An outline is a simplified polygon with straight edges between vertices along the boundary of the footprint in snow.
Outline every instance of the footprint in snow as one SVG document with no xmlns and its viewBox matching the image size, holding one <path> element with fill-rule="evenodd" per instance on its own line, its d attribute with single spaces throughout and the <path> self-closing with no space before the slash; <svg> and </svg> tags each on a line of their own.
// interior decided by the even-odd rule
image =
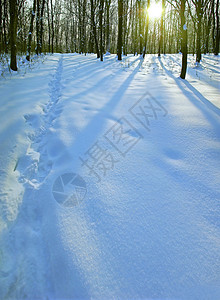
<svg viewBox="0 0 220 300">
<path fill-rule="evenodd" d="M 170 159 L 174 160 L 178 160 L 182 158 L 183 157 L 181 152 L 177 151 L 173 149 L 165 149 L 165 151 L 164 151 L 166 156 Z"/>
</svg>

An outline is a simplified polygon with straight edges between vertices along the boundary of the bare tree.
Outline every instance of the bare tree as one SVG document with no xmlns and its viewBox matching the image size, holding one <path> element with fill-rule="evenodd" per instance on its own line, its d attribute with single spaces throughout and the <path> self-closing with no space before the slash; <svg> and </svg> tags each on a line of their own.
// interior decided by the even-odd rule
<svg viewBox="0 0 220 300">
<path fill-rule="evenodd" d="M 185 12 L 186 0 L 181 0 L 180 3 L 180 10 L 181 28 L 181 43 L 182 61 L 182 65 L 180 77 L 183 79 L 185 79 L 186 75 L 187 65 L 187 29 L 185 16 Z"/>
<path fill-rule="evenodd" d="M 146 21 L 145 32 L 144 47 L 143 54 L 143 58 L 145 57 L 147 45 L 148 34 L 149 22 L 149 14 L 147 13 L 147 17 Z M 147 3 L 147 12 L 148 10 L 150 6 L 150 0 L 148 0 Z"/>
<path fill-rule="evenodd" d="M 158 55 L 159 57 L 161 53 L 161 49 L 163 53 L 164 51 L 164 21 L 165 5 L 165 0 L 162 0 L 162 11 L 160 23 L 160 33 L 159 46 Z"/>
<path fill-rule="evenodd" d="M 103 14 L 104 4 L 104 0 L 100 0 L 99 11 L 99 19 L 100 35 L 100 60 L 103 61 Z"/>
<path fill-rule="evenodd" d="M 93 35 L 95 43 L 96 50 L 97 56 L 98 59 L 100 56 L 99 48 L 98 43 L 96 28 L 95 18 L 94 11 L 95 11 L 94 4 L 93 0 L 90 0 L 91 2 L 90 1 L 91 5 L 91 21 L 92 23 Z"/>
<path fill-rule="evenodd" d="M 122 31 L 123 15 L 123 0 L 118 0 L 118 37 L 117 50 L 118 60 L 122 60 Z"/>
<path fill-rule="evenodd" d="M 219 32 L 219 0 L 217 0 L 216 5 L 216 10 L 215 15 L 216 13 L 216 32 L 215 37 L 214 50 L 214 54 L 217 55 L 218 55 L 219 51 L 219 37 L 220 33 Z"/>
<path fill-rule="evenodd" d="M 16 57 L 17 51 L 16 43 L 17 27 L 17 0 L 10 0 L 10 38 L 11 54 L 10 67 L 13 71 L 17 71 L 17 61 Z"/>
<path fill-rule="evenodd" d="M 31 49 L 31 45 L 33 33 L 33 26 L 35 14 L 36 8 L 36 0 L 34 0 L 33 3 L 33 7 L 31 11 L 31 16 L 30 27 L 28 35 L 28 45 L 26 58 L 29 62 L 30 61 Z"/>
</svg>

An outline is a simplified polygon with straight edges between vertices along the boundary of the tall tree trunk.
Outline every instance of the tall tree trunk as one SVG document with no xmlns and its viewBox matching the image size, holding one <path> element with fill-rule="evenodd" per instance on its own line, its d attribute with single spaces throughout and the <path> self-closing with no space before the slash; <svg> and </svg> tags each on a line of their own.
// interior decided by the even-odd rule
<svg viewBox="0 0 220 300">
<path fill-rule="evenodd" d="M 128 15 L 127 17 L 128 9 L 128 4 L 126 0 L 123 0 L 123 28 L 122 42 L 123 48 L 123 54 L 126 55 L 127 55 L 127 36 L 128 32 L 127 23 Z"/>
<path fill-rule="evenodd" d="M 123 15 L 123 0 L 118 0 L 118 37 L 117 50 L 118 60 L 122 60 L 122 31 Z"/>
<path fill-rule="evenodd" d="M 78 0 L 78 36 L 79 42 L 78 40 L 79 44 L 79 53 L 82 53 L 83 49 L 82 51 L 82 42 L 83 44 L 82 37 L 82 23 L 81 8 L 81 0 Z"/>
<path fill-rule="evenodd" d="M 54 12 L 52 0 L 50 0 L 51 12 L 51 30 L 52 32 L 51 41 L 52 55 L 54 52 Z"/>
<path fill-rule="evenodd" d="M 8 53 L 8 45 L 7 36 L 6 21 L 6 17 L 8 13 L 8 1 L 6 0 L 4 0 L 4 8 L 3 23 L 4 39 L 5 54 L 6 53 Z"/>
<path fill-rule="evenodd" d="M 210 6 L 210 10 L 207 15 L 207 22 L 205 30 L 206 34 L 205 41 L 205 52 L 208 53 L 209 53 L 209 39 L 210 33 L 212 22 L 212 6 L 214 6 L 214 0 L 212 0 Z"/>
<path fill-rule="evenodd" d="M 139 53 L 142 54 L 143 48 L 142 43 L 143 39 L 142 28 L 142 1 L 140 0 L 138 0 L 138 7 L 139 23 L 139 43 L 140 41 L 139 47 L 140 45 Z"/>
<path fill-rule="evenodd" d="M 149 17 L 148 10 L 150 6 L 150 0 L 148 0 L 147 5 L 147 16 L 146 21 L 145 32 L 144 47 L 143 53 L 143 57 L 144 59 L 147 49 L 146 50 L 147 45 L 148 34 L 149 22 Z"/>
<path fill-rule="evenodd" d="M 181 43 L 182 61 L 182 67 L 180 77 L 183 79 L 185 79 L 186 75 L 187 65 L 187 32 L 185 16 L 185 6 L 186 0 L 181 0 L 180 9 L 181 27 Z"/>
<path fill-rule="evenodd" d="M 219 6 L 219 0 L 217 0 L 216 5 L 216 30 L 215 39 L 215 43 L 214 54 L 217 55 L 218 55 L 219 51 L 219 34 L 220 36 L 219 29 L 219 12 L 218 14 Z"/>
<path fill-rule="evenodd" d="M 110 8 L 111 0 L 106 0 L 106 24 L 107 22 L 106 27 L 106 48 L 107 52 L 110 52 Z"/>
<path fill-rule="evenodd" d="M 30 60 L 31 50 L 31 46 L 33 31 L 33 26 L 35 14 L 36 6 L 36 0 L 34 0 L 33 3 L 33 8 L 31 12 L 31 17 L 30 26 L 28 38 L 28 45 L 26 58 L 29 62 Z"/>
<path fill-rule="evenodd" d="M 3 5 L 1 0 L 0 1 L 0 54 L 2 51 L 3 41 L 3 37 L 2 22 L 2 7 Z"/>
<path fill-rule="evenodd" d="M 91 20 L 90 31 L 89 46 L 89 53 L 93 53 L 94 47 L 94 42 L 93 27 L 92 16 L 94 13 L 93 8 L 90 2 L 90 12 Z"/>
<path fill-rule="evenodd" d="M 95 43 L 96 50 L 97 56 L 98 59 L 100 56 L 99 48 L 98 43 L 96 29 L 95 17 L 94 12 L 94 4 L 93 0 L 89 0 L 91 1 L 91 18 L 93 30 L 93 35 Z"/>
<path fill-rule="evenodd" d="M 49 4 L 49 0 L 47 0 L 47 13 L 48 29 L 48 51 L 50 54 L 51 46 L 51 30 L 50 17 Z"/>
<path fill-rule="evenodd" d="M 197 21 L 197 35 L 196 52 L 196 62 L 198 62 L 198 64 L 201 60 L 201 30 L 203 15 L 202 3 L 201 0 L 198 0 L 197 3 L 196 7 Z"/>
<path fill-rule="evenodd" d="M 36 24 L 36 35 L 37 41 L 36 50 L 36 54 L 38 55 L 40 51 L 40 0 L 36 0 L 37 8 Z"/>
<path fill-rule="evenodd" d="M 87 1 L 85 0 L 83 2 L 83 6 L 82 21 L 82 52 L 86 54 L 87 50 L 86 52 L 86 5 Z"/>
<path fill-rule="evenodd" d="M 162 0 L 162 12 L 161 16 L 160 31 L 160 36 L 159 43 L 158 56 L 162 55 L 161 54 L 161 51 L 164 52 L 164 21 L 165 5 L 165 0 Z"/>
<path fill-rule="evenodd" d="M 134 16 L 135 22 L 134 37 L 134 55 L 136 55 L 137 49 L 137 36 L 138 32 L 137 34 L 138 30 L 138 5 L 136 0 L 135 9 L 135 18 Z"/>
<path fill-rule="evenodd" d="M 16 56 L 17 52 L 16 45 L 17 27 L 17 0 L 10 0 L 10 38 L 11 54 L 10 67 L 13 71 L 17 71 L 17 63 Z"/>
<path fill-rule="evenodd" d="M 41 6 L 40 17 L 40 37 L 39 42 L 40 40 L 39 50 L 40 54 L 42 53 L 43 45 L 43 20 L 44 12 L 45 4 L 45 0 L 42 0 Z"/>
<path fill-rule="evenodd" d="M 99 18 L 100 34 L 100 60 L 103 61 L 103 14 L 104 4 L 104 0 L 100 0 L 99 14 Z"/>
</svg>

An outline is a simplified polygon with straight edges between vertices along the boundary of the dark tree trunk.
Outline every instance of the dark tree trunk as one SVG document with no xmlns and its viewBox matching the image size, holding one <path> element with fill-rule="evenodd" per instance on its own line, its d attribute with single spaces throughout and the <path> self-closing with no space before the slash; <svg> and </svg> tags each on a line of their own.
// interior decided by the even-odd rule
<svg viewBox="0 0 220 300">
<path fill-rule="evenodd" d="M 33 8 L 31 12 L 31 19 L 29 32 L 28 37 L 28 46 L 26 59 L 29 61 L 30 61 L 31 50 L 31 46 L 33 31 L 33 26 L 35 14 L 36 6 L 36 0 L 34 0 L 33 3 Z"/>
<path fill-rule="evenodd" d="M 198 0 L 197 3 L 196 7 L 197 21 L 197 35 L 196 52 L 196 62 L 198 62 L 198 64 L 201 60 L 201 29 L 203 16 L 203 12 L 201 0 Z"/>
<path fill-rule="evenodd" d="M 17 63 L 16 56 L 17 52 L 16 45 L 17 25 L 17 0 L 10 0 L 10 38 L 11 54 L 10 67 L 13 71 L 17 71 Z"/>
<path fill-rule="evenodd" d="M 208 53 L 209 53 L 209 39 L 210 33 L 212 22 L 212 12 L 213 8 L 212 8 L 214 5 L 214 1 L 215 0 L 211 1 L 210 8 L 210 10 L 207 15 L 207 22 L 205 30 L 206 33 L 205 42 L 206 40 L 205 45 L 205 52 Z"/>
<path fill-rule="evenodd" d="M 118 60 L 122 60 L 122 31 L 123 15 L 123 0 L 118 0 L 118 37 L 117 50 Z"/>
<path fill-rule="evenodd" d="M 49 5 L 49 0 L 47 0 L 47 14 L 48 28 L 48 50 L 50 54 L 51 46 L 51 27 L 50 20 Z"/>
<path fill-rule="evenodd" d="M 104 4 L 104 0 L 100 0 L 99 14 L 99 18 L 100 34 L 100 60 L 103 61 L 103 14 Z"/>
<path fill-rule="evenodd" d="M 0 54 L 2 52 L 3 38 L 2 21 L 2 8 L 3 4 L 2 6 L 2 1 L 0 0 Z"/>
<path fill-rule="evenodd" d="M 82 45 L 83 41 L 82 40 L 82 22 L 81 7 L 81 0 L 78 0 L 78 30 L 79 46 L 79 53 L 82 53 L 83 50 L 82 47 L 83 49 Z"/>
<path fill-rule="evenodd" d="M 42 0 L 41 6 L 40 17 L 40 37 L 39 42 L 40 42 L 39 46 L 39 50 L 40 54 L 42 53 L 43 45 L 43 20 L 44 12 L 45 4 L 45 0 Z"/>
<path fill-rule="evenodd" d="M 96 30 L 96 26 L 94 12 L 94 5 L 93 0 L 89 0 L 91 1 L 91 18 L 93 30 L 93 35 L 95 43 L 96 50 L 97 56 L 98 59 L 100 56 L 99 48 L 98 43 Z"/>
<path fill-rule="evenodd" d="M 143 38 L 142 31 L 142 1 L 140 0 L 138 0 L 138 7 L 139 23 L 139 40 L 140 42 L 139 47 L 140 45 L 139 53 L 142 54 L 143 49 L 142 42 Z"/>
<path fill-rule="evenodd" d="M 36 35 L 37 41 L 36 50 L 36 54 L 38 55 L 40 51 L 40 0 L 36 0 L 37 5 L 37 9 L 36 24 Z"/>
<path fill-rule="evenodd" d="M 216 5 L 216 30 L 215 39 L 215 43 L 214 54 L 217 55 L 218 55 L 219 51 L 219 34 L 220 36 L 219 31 L 219 12 L 218 14 L 219 6 L 219 0 L 217 0 Z"/>
<path fill-rule="evenodd" d="M 4 39 L 5 54 L 6 53 L 8 53 L 8 47 L 7 34 L 6 23 L 6 19 L 8 11 L 8 1 L 6 0 L 4 0 L 4 10 L 3 23 Z"/>
<path fill-rule="evenodd" d="M 107 52 L 110 52 L 110 8 L 111 0 L 106 0 L 106 24 L 107 22 L 106 27 L 106 46 Z"/>
<path fill-rule="evenodd" d="M 51 49 L 53 55 L 54 52 L 54 12 L 52 0 L 50 0 L 51 10 L 51 29 L 52 33 L 51 40 Z"/>
<path fill-rule="evenodd" d="M 183 79 L 185 79 L 186 75 L 187 65 L 187 32 L 185 16 L 185 4 L 186 0 L 181 0 L 180 9 L 181 27 L 181 42 L 182 60 L 182 67 L 180 77 Z"/>
<path fill-rule="evenodd" d="M 83 3 L 82 21 L 82 52 L 85 53 L 85 56 L 87 51 L 86 48 L 86 2 L 88 1 L 84 0 Z"/>
<path fill-rule="evenodd" d="M 123 51 L 122 51 L 124 55 L 127 55 L 127 41 L 128 27 L 127 23 L 128 15 L 127 17 L 128 11 L 128 5 L 127 1 L 123 0 L 123 32 L 122 39 Z"/>
<path fill-rule="evenodd" d="M 93 27 L 92 16 L 94 13 L 93 8 L 90 2 L 90 8 L 91 22 L 90 31 L 89 46 L 89 53 L 93 53 L 94 49 L 94 42 Z"/>
</svg>

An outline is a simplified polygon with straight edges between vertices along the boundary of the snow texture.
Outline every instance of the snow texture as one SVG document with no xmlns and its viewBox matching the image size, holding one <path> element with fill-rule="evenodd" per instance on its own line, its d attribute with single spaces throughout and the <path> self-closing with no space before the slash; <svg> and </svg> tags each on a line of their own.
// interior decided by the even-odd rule
<svg viewBox="0 0 220 300">
<path fill-rule="evenodd" d="M 0 299 L 211 299 L 220 299 L 220 205 L 220 140 L 219 57 L 205 54 L 200 65 L 195 66 L 193 57 L 189 56 L 187 80 L 179 79 L 181 55 L 146 55 L 145 59 L 128 55 L 119 63 L 115 55 L 106 55 L 103 63 L 97 60 L 95 55 L 57 54 L 47 57 L 44 63 L 25 74 L 21 73 L 0 80 L 0 116 L 1 120 L 0 143 Z"/>
</svg>

